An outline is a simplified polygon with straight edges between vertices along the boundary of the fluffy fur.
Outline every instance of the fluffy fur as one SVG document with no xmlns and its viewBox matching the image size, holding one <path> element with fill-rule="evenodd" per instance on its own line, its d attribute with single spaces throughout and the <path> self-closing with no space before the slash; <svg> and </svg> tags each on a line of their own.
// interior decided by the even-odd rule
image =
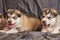
<svg viewBox="0 0 60 40">
<path fill-rule="evenodd" d="M 43 27 L 42 32 L 50 32 L 56 34 L 56 33 L 60 33 L 60 15 L 58 15 L 58 12 L 53 8 L 47 9 L 49 8 L 45 8 L 44 10 L 43 8 L 42 20 Z"/>
<path fill-rule="evenodd" d="M 9 9 L 7 12 L 7 15 L 8 19 L 7 17 L 8 24 L 8 28 L 11 30 L 6 32 L 7 33 L 14 33 L 27 31 L 35 30 L 37 27 L 38 26 L 41 24 L 39 19 L 31 17 L 27 17 L 26 15 L 22 13 L 18 10 L 13 9 Z"/>
</svg>

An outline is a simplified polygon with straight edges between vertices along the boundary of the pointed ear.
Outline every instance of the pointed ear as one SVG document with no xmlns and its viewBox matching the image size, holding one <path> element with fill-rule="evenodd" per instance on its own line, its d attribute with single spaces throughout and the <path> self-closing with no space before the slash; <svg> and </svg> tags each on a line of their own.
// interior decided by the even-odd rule
<svg viewBox="0 0 60 40">
<path fill-rule="evenodd" d="M 8 9 L 7 11 L 7 15 L 8 13 L 13 14 L 13 12 L 16 10 L 12 9 Z"/>
<path fill-rule="evenodd" d="M 18 10 L 15 10 L 15 12 L 19 18 L 20 16 L 21 18 L 22 12 Z"/>
<path fill-rule="evenodd" d="M 21 11 L 17 10 L 15 10 L 15 13 L 20 14 L 22 14 Z"/>
<path fill-rule="evenodd" d="M 53 8 L 51 8 L 51 11 L 54 16 L 57 16 L 58 14 L 57 10 L 56 10 Z"/>
<path fill-rule="evenodd" d="M 44 11 L 48 12 L 49 11 L 48 8 L 44 8 L 43 10 L 42 8 L 42 12 L 46 12 Z"/>
<path fill-rule="evenodd" d="M 42 10 L 42 14 L 48 14 L 49 10 L 48 8 L 45 8 Z"/>
<path fill-rule="evenodd" d="M 14 9 L 8 9 L 7 11 L 8 13 L 14 11 Z"/>
<path fill-rule="evenodd" d="M 21 15 L 19 14 L 16 15 L 19 17 L 21 17 Z"/>
</svg>

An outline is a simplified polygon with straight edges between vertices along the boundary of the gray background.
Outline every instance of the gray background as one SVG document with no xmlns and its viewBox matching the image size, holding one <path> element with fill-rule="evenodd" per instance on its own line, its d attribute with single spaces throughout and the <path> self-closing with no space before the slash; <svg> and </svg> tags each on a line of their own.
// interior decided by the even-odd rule
<svg viewBox="0 0 60 40">
<path fill-rule="evenodd" d="M 17 9 L 25 13 L 33 16 L 33 13 L 38 19 L 41 14 L 41 10 L 44 8 L 54 8 L 59 11 L 57 12 L 60 12 L 60 0 L 0 0 L 0 12 L 4 13 L 5 16 L 6 14 L 5 13 L 8 9 L 12 8 L 13 9 Z"/>
</svg>

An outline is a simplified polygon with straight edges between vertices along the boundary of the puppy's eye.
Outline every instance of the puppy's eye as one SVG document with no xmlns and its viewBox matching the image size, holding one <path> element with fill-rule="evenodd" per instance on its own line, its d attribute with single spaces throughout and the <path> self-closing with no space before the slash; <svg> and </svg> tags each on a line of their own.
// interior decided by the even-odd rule
<svg viewBox="0 0 60 40">
<path fill-rule="evenodd" d="M 2 15 L 0 15 L 0 18 L 2 18 Z"/>
<path fill-rule="evenodd" d="M 51 17 L 48 17 L 48 19 L 51 19 Z"/>
<path fill-rule="evenodd" d="M 12 18 L 16 20 L 18 18 L 14 17 Z"/>
</svg>

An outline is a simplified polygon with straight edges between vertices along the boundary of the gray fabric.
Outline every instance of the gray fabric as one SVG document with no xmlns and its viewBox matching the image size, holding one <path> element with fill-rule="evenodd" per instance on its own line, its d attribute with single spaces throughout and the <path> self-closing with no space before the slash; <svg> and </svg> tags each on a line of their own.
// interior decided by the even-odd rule
<svg viewBox="0 0 60 40">
<path fill-rule="evenodd" d="M 54 8 L 59 11 L 58 12 L 60 11 L 60 0 L 0 0 L 0 12 L 4 13 L 5 16 L 5 11 L 6 13 L 7 9 L 14 8 L 12 9 L 17 9 L 25 13 L 26 14 L 33 16 L 35 15 L 38 19 L 41 14 L 41 9 L 46 8 Z"/>
<path fill-rule="evenodd" d="M 10 34 L 0 33 L 0 40 L 60 40 L 60 34 L 55 34 L 49 33 L 37 32 L 25 32 L 21 33 L 15 34 Z"/>
</svg>

